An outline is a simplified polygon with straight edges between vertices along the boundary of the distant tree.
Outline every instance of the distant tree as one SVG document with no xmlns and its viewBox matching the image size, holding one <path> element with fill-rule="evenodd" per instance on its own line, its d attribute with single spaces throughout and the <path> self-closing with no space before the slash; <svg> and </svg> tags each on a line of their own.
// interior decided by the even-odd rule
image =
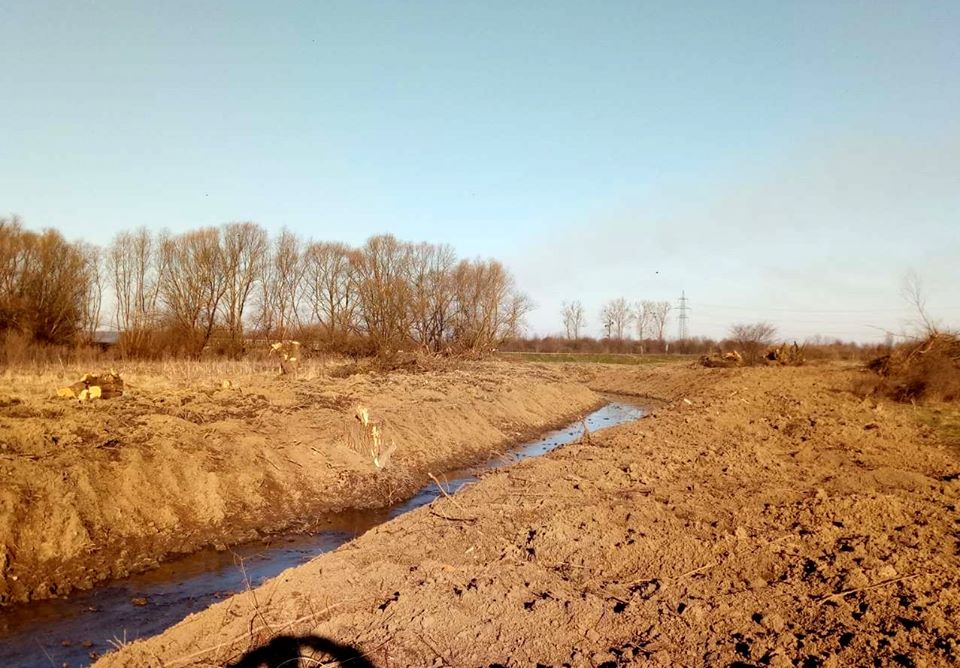
<svg viewBox="0 0 960 668">
<path fill-rule="evenodd" d="M 162 281 L 160 293 L 168 324 L 178 335 L 179 344 L 191 355 L 199 356 L 212 335 L 221 301 L 227 289 L 227 278 L 220 232 L 217 228 L 210 227 L 195 230 L 164 239 L 160 249 L 166 271 L 166 279 Z"/>
<path fill-rule="evenodd" d="M 304 276 L 304 291 L 314 319 L 321 327 L 325 341 L 331 345 L 342 340 L 354 327 L 354 314 L 356 309 L 354 283 L 354 272 L 350 262 L 350 248 L 344 244 L 331 242 L 313 242 L 308 245 L 304 254 L 305 271 Z"/>
<path fill-rule="evenodd" d="M 220 308 L 224 325 L 229 339 L 228 352 L 233 356 L 239 356 L 243 349 L 244 320 L 256 283 L 262 278 L 268 257 L 269 241 L 266 231 L 257 224 L 250 222 L 225 224 L 221 229 L 225 290 Z"/>
<path fill-rule="evenodd" d="M 601 311 L 601 320 L 607 337 L 619 341 L 623 340 L 631 322 L 634 316 L 627 300 L 621 297 L 610 301 L 605 304 Z"/>
<path fill-rule="evenodd" d="M 457 348 L 475 354 L 481 354 L 494 349 L 509 337 L 518 335 L 523 325 L 523 319 L 532 306 L 528 298 L 515 289 L 513 277 L 501 263 L 495 260 L 463 260 L 457 266 L 453 275 L 458 307 L 453 330 L 453 342 Z"/>
<path fill-rule="evenodd" d="M 58 344 L 75 343 L 85 329 L 93 277 L 88 272 L 88 251 L 85 246 L 68 242 L 56 230 L 46 230 L 40 233 L 24 230 L 18 218 L 0 219 L 0 330 L 18 332 L 38 342 Z"/>
<path fill-rule="evenodd" d="M 642 300 L 635 305 L 634 314 L 641 354 L 644 352 L 644 341 L 649 338 L 654 325 L 654 320 L 655 302 L 647 300 Z"/>
<path fill-rule="evenodd" d="M 303 256 L 303 242 L 297 235 L 284 228 L 272 244 L 259 284 L 260 288 L 257 322 L 260 330 L 265 334 L 283 339 L 293 334 L 300 321 L 300 310 L 303 292 L 303 282 L 305 266 Z"/>
<path fill-rule="evenodd" d="M 456 306 L 456 296 L 452 274 L 456 261 L 455 253 L 450 246 L 421 243 L 410 246 L 408 274 L 410 283 L 410 319 L 412 335 L 419 346 L 428 351 L 437 352 L 441 351 L 453 325 Z"/>
<path fill-rule="evenodd" d="M 507 299 L 507 313 L 504 326 L 495 344 L 500 346 L 505 340 L 519 338 L 523 335 L 526 328 L 526 317 L 535 307 L 535 303 L 524 293 L 517 290 L 513 285 L 513 280 L 511 276 L 511 291 Z"/>
<path fill-rule="evenodd" d="M 23 259 L 22 255 L 21 242 L 22 229 L 20 219 L 16 216 L 9 218 L 0 217 L 0 330 L 4 331 L 16 328 L 19 316 L 18 293 L 19 289 L 18 282 Z"/>
<path fill-rule="evenodd" d="M 651 319 L 658 341 L 663 342 L 665 337 L 664 335 L 670 312 L 672 308 L 670 302 L 665 301 L 652 302 L 651 311 Z"/>
<path fill-rule="evenodd" d="M 380 235 L 369 238 L 363 247 L 351 254 L 351 264 L 355 273 L 360 325 L 376 349 L 381 353 L 402 349 L 410 340 L 410 300 L 411 286 L 408 280 L 410 247 L 391 235 Z"/>
<path fill-rule="evenodd" d="M 115 305 L 114 327 L 120 332 L 120 349 L 123 355 L 144 353 L 149 351 L 152 332 L 158 324 L 159 312 L 158 306 L 160 287 L 165 279 L 164 259 L 159 250 L 166 235 L 155 236 L 143 227 L 133 232 L 123 232 L 115 236 L 106 252 L 105 260 L 108 283 L 112 289 Z"/>
<path fill-rule="evenodd" d="M 771 324 L 764 321 L 750 324 L 735 324 L 730 327 L 731 340 L 743 356 L 746 364 L 755 364 L 760 358 L 764 350 L 772 344 L 776 335 L 776 328 Z"/>
<path fill-rule="evenodd" d="M 103 254 L 100 247 L 90 244 L 77 244 L 77 248 L 83 256 L 85 262 L 83 272 L 86 280 L 87 288 L 82 328 L 84 336 L 88 341 L 92 340 L 101 323 L 101 312 L 103 297 L 104 278 L 103 273 Z"/>
<path fill-rule="evenodd" d="M 901 295 L 916 311 L 919 321 L 919 328 L 922 336 L 935 336 L 939 330 L 938 324 L 928 314 L 926 306 L 926 294 L 921 277 L 916 271 L 910 270 L 903 276 L 901 288 Z"/>
<path fill-rule="evenodd" d="M 81 249 L 67 242 L 59 232 L 48 229 L 41 233 L 26 233 L 23 238 L 26 261 L 20 281 L 23 311 L 22 316 L 23 331 L 30 334 L 34 340 L 46 343 L 74 343 L 83 326 L 90 280 L 86 273 L 87 259 Z"/>
<path fill-rule="evenodd" d="M 561 312 L 567 339 L 575 340 L 580 338 L 586 323 L 585 311 L 582 304 L 578 299 L 572 302 L 563 302 Z"/>
</svg>

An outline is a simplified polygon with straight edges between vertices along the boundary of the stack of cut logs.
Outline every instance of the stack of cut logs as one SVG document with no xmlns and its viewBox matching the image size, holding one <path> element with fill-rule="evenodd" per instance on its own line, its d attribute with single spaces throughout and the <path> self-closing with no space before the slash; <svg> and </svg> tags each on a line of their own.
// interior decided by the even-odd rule
<svg viewBox="0 0 960 668">
<path fill-rule="evenodd" d="M 57 396 L 65 398 L 77 399 L 82 402 L 98 399 L 107 399 L 122 396 L 124 387 L 123 380 L 117 372 L 113 370 L 102 374 L 86 374 L 78 381 L 68 386 L 62 387 L 57 390 Z"/>
</svg>

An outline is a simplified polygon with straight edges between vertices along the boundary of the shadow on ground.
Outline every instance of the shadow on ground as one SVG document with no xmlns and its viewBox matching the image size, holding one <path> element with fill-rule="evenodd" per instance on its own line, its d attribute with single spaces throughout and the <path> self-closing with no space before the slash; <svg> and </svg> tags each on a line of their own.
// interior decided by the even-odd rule
<svg viewBox="0 0 960 668">
<path fill-rule="evenodd" d="M 278 636 L 267 644 L 246 653 L 237 662 L 230 664 L 230 668 L 292 668 L 303 665 L 299 659 L 307 659 L 311 665 L 316 665 L 317 654 L 325 654 L 325 659 L 335 661 L 340 665 L 352 668 L 375 668 L 357 649 L 319 636 Z"/>
</svg>

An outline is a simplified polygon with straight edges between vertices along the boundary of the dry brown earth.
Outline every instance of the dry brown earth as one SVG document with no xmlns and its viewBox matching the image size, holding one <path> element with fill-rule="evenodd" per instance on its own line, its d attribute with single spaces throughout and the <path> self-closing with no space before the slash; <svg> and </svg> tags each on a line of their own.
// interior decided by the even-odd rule
<svg viewBox="0 0 960 668">
<path fill-rule="evenodd" d="M 209 666 L 227 663 L 280 634 L 315 635 L 353 647 L 375 666 L 763 666 L 954 666 L 960 659 L 960 483 L 958 457 L 916 422 L 909 407 L 861 400 L 850 392 L 854 371 L 832 368 L 710 369 L 671 368 L 595 372 L 573 367 L 565 370 L 596 388 L 654 396 L 667 401 L 649 419 L 595 433 L 590 440 L 491 474 L 451 500 L 442 500 L 379 527 L 342 548 L 191 617 L 161 635 L 103 658 L 97 666 Z"/>
<path fill-rule="evenodd" d="M 269 369 L 225 378 L 202 365 L 184 367 L 173 381 L 159 366 L 125 374 L 128 390 L 122 398 L 84 404 L 51 396 L 56 386 L 73 378 L 9 377 L 0 404 L 0 604 L 63 594 L 73 587 L 89 587 L 97 581 L 148 568 L 171 554 L 191 552 L 209 544 L 221 547 L 281 530 L 308 529 L 316 515 L 351 508 L 384 507 L 415 492 L 435 472 L 484 458 L 531 433 L 572 419 L 600 403 L 600 398 L 581 384 L 570 382 L 556 368 L 511 366 L 493 363 L 419 374 L 365 374 L 346 377 L 278 378 Z M 383 427 L 385 440 L 398 446 L 388 467 L 380 472 L 350 438 L 355 429 L 354 406 L 364 403 Z"/>
</svg>

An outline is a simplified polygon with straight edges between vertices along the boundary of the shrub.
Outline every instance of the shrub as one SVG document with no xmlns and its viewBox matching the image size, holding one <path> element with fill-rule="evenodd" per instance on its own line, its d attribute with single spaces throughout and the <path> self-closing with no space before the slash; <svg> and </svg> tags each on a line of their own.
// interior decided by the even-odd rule
<svg viewBox="0 0 960 668">
<path fill-rule="evenodd" d="M 731 339 L 737 350 L 743 355 L 745 364 L 753 365 L 759 362 L 765 349 L 772 344 L 777 330 L 774 326 L 764 321 L 750 324 L 735 324 L 730 329 Z"/>
</svg>

